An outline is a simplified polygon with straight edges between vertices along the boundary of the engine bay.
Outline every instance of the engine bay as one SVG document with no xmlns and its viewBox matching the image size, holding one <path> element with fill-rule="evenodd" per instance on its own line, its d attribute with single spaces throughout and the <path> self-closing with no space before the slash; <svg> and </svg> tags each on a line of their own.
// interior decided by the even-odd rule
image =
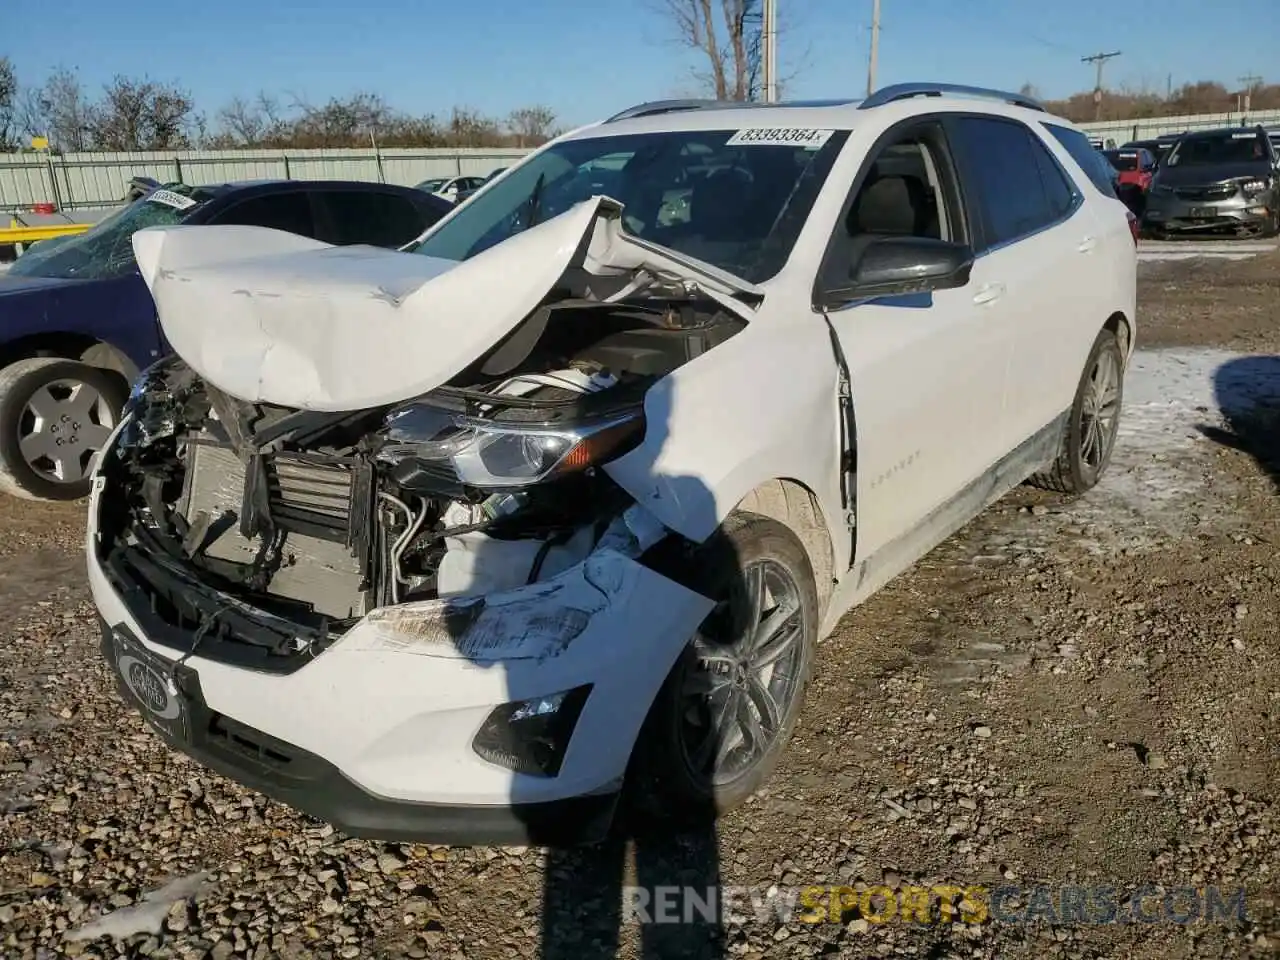
<svg viewBox="0 0 1280 960">
<path fill-rule="evenodd" d="M 504 339 L 446 385 L 396 406 L 338 413 L 303 411 L 241 401 L 205 383 L 177 357 L 161 362 L 143 378 L 129 403 L 132 419 L 105 460 L 100 546 L 107 571 L 169 626 L 175 643 L 209 642 L 208 636 L 245 639 L 227 625 L 238 617 L 280 618 L 272 630 L 255 629 L 248 642 L 289 657 L 317 638 L 335 637 L 376 606 L 422 600 L 475 597 L 544 580 L 582 561 L 633 500 L 597 466 L 623 454 L 644 437 L 643 395 L 658 380 L 734 336 L 746 323 L 710 301 L 696 299 L 608 303 L 567 298 L 539 307 Z M 231 614 L 213 613 L 215 597 Z"/>
</svg>

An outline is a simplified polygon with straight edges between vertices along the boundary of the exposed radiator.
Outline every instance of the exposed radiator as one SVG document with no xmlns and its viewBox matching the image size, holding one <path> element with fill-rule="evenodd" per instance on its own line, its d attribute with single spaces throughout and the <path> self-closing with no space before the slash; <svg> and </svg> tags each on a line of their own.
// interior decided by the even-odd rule
<svg viewBox="0 0 1280 960">
<path fill-rule="evenodd" d="M 358 557 L 364 538 L 353 535 L 369 515 L 358 499 L 363 495 L 356 471 L 344 466 L 285 455 L 268 461 L 268 504 L 275 527 L 285 532 L 284 561 L 270 582 L 269 593 L 311 604 L 318 611 L 340 619 L 365 613 L 363 565 Z M 188 445 L 188 470 L 178 510 L 193 526 L 202 512 L 209 515 L 216 533 L 203 551 L 212 558 L 241 563 L 252 563 L 261 546 L 261 537 L 246 538 L 241 535 L 238 522 L 245 496 L 246 468 L 229 446 L 203 440 Z"/>
</svg>

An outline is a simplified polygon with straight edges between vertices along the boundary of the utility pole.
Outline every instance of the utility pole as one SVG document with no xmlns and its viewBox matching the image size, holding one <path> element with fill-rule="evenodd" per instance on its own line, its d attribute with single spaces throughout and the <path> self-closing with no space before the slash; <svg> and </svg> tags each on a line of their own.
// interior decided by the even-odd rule
<svg viewBox="0 0 1280 960">
<path fill-rule="evenodd" d="M 1089 56 L 1083 57 L 1081 62 L 1094 64 L 1096 68 L 1096 81 L 1093 96 L 1095 107 L 1095 120 L 1100 120 L 1102 112 L 1103 82 L 1103 70 L 1105 63 L 1111 59 L 1121 55 L 1121 50 L 1111 52 L 1099 53 Z"/>
<path fill-rule="evenodd" d="M 1242 85 L 1243 104 L 1238 108 L 1242 114 L 1242 123 L 1251 109 L 1251 93 L 1255 86 L 1261 82 L 1263 78 L 1256 75 L 1252 74 L 1237 78 Z"/>
<path fill-rule="evenodd" d="M 878 50 L 880 27 L 880 17 L 881 5 L 880 0 L 873 0 L 873 6 L 867 88 L 867 94 L 868 98 L 875 91 L 878 60 Z"/>
<path fill-rule="evenodd" d="M 777 102 L 777 62 L 776 58 L 777 36 L 777 19 L 776 0 L 763 0 L 761 47 L 763 76 L 764 98 L 765 103 Z"/>
</svg>

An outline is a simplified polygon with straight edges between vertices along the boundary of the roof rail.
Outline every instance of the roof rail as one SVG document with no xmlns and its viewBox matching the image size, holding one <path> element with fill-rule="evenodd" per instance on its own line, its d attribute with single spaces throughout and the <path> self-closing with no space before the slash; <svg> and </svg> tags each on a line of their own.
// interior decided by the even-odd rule
<svg viewBox="0 0 1280 960">
<path fill-rule="evenodd" d="M 998 100 L 1026 108 L 1044 112 L 1045 108 L 1040 102 L 1031 97 L 1020 94 L 979 87 L 946 83 L 902 83 L 888 86 L 876 91 L 861 102 L 858 109 L 869 109 L 900 100 L 923 96 L 934 97 L 953 95 Z"/>
<path fill-rule="evenodd" d="M 608 118 L 606 123 L 673 112 L 707 109 L 730 106 L 744 106 L 749 105 L 736 102 L 707 99 L 670 99 L 642 103 L 622 111 Z"/>
</svg>

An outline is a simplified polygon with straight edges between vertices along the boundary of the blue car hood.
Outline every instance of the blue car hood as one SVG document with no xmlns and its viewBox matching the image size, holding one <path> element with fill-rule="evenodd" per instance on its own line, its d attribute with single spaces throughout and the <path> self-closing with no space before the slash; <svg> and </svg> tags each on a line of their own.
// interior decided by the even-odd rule
<svg viewBox="0 0 1280 960">
<path fill-rule="evenodd" d="M 0 278 L 0 297 L 11 295 L 28 294 L 43 291 L 51 291 L 55 289 L 90 282 L 86 280 L 63 278 L 56 278 L 13 276 L 4 273 Z"/>
</svg>

